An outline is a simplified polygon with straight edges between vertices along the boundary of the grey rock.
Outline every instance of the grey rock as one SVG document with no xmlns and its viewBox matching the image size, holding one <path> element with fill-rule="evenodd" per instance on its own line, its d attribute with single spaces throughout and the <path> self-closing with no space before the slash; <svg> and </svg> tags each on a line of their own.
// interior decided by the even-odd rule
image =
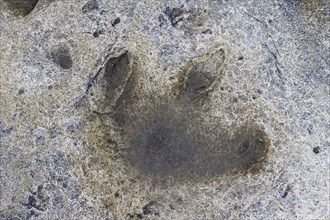
<svg viewBox="0 0 330 220">
<path fill-rule="evenodd" d="M 330 3 L 326 0 L 231 1 L 213 0 L 114 1 L 92 0 L 61 1 L 47 0 L 11 1 L 0 0 L 0 219 L 326 219 L 330 218 L 329 199 L 330 57 Z"/>
</svg>

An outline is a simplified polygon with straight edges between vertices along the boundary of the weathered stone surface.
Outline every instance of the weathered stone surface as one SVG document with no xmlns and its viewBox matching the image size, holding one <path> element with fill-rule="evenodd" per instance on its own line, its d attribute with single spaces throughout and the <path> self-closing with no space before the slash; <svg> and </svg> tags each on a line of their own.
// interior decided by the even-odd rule
<svg viewBox="0 0 330 220">
<path fill-rule="evenodd" d="M 329 219 L 329 182 L 330 24 L 330 2 L 326 0 L 233 1 L 211 0 L 116 1 L 94 0 L 59 1 L 50 0 L 28 1 L 0 0 L 0 219 Z"/>
</svg>

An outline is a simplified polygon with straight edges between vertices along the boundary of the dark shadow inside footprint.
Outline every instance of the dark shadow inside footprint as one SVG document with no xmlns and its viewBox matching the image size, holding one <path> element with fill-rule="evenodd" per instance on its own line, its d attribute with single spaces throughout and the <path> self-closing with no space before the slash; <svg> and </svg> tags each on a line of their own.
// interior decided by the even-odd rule
<svg viewBox="0 0 330 220">
<path fill-rule="evenodd" d="M 220 49 L 220 50 L 215 53 L 203 61 L 195 64 L 186 71 L 181 77 L 182 85 L 178 89 L 180 90 L 180 94 L 179 99 L 186 99 L 186 101 L 195 101 L 199 99 L 204 99 L 212 89 L 212 85 L 216 79 L 220 77 L 224 69 L 225 55 L 224 51 Z"/>
<path fill-rule="evenodd" d="M 106 103 L 107 105 L 111 105 L 115 103 L 116 99 L 120 94 L 121 90 L 126 86 L 126 83 L 131 73 L 131 69 L 129 61 L 129 57 L 127 52 L 126 52 L 121 55 L 117 57 L 111 58 L 108 61 L 105 66 L 105 72 L 104 74 L 106 82 Z"/>
<path fill-rule="evenodd" d="M 18 16 L 18 15 L 25 16 L 29 14 L 35 7 L 38 2 L 38 0 L 4 0 L 7 4 L 10 10 L 13 11 L 14 14 Z"/>
<path fill-rule="evenodd" d="M 192 115 L 188 112 L 183 111 L 179 114 L 173 116 L 174 111 L 166 107 L 161 107 L 157 112 L 139 127 L 131 140 L 129 153 L 130 162 L 133 167 L 138 167 L 142 173 L 154 178 L 158 178 L 162 179 L 170 176 L 178 180 L 182 179 L 197 180 L 207 179 L 213 176 L 235 172 L 246 172 L 253 168 L 257 167 L 258 163 L 263 161 L 268 151 L 268 140 L 267 136 L 263 130 L 255 125 L 247 125 L 231 130 L 227 130 L 221 127 L 221 125 L 217 128 L 205 123 L 196 123 L 198 115 Z"/>
</svg>

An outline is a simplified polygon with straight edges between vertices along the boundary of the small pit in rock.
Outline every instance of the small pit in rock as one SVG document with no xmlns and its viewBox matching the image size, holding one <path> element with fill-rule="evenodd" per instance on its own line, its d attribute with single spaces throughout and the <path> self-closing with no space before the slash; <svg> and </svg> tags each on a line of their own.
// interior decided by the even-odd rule
<svg viewBox="0 0 330 220">
<path fill-rule="evenodd" d="M 63 46 L 56 49 L 51 52 L 51 58 L 53 61 L 55 63 L 63 69 L 71 69 L 73 64 L 73 62 L 71 56 L 70 51 L 68 47 Z"/>
<path fill-rule="evenodd" d="M 121 20 L 119 19 L 121 18 L 117 18 L 113 21 L 112 26 L 114 27 L 118 24 L 119 24 Z"/>
<path fill-rule="evenodd" d="M 98 38 L 100 34 L 98 31 L 96 31 L 93 33 L 93 37 Z"/>
<path fill-rule="evenodd" d="M 320 150 L 320 148 L 318 147 L 314 147 L 313 150 L 314 154 L 319 154 Z"/>
<path fill-rule="evenodd" d="M 25 93 L 25 89 L 24 88 L 21 88 L 20 90 L 19 88 L 18 95 L 21 95 Z"/>
</svg>

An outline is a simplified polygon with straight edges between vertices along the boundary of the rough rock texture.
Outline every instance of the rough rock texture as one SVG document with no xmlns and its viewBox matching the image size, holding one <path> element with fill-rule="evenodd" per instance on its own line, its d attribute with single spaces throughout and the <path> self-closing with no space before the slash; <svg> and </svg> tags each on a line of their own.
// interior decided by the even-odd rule
<svg viewBox="0 0 330 220">
<path fill-rule="evenodd" d="M 0 0 L 0 219 L 329 219 L 329 202 L 330 56 L 330 2 L 326 0 L 266 0 L 262 1 L 188 0 L 137 1 L 133 0 L 67 0 Z"/>
</svg>

